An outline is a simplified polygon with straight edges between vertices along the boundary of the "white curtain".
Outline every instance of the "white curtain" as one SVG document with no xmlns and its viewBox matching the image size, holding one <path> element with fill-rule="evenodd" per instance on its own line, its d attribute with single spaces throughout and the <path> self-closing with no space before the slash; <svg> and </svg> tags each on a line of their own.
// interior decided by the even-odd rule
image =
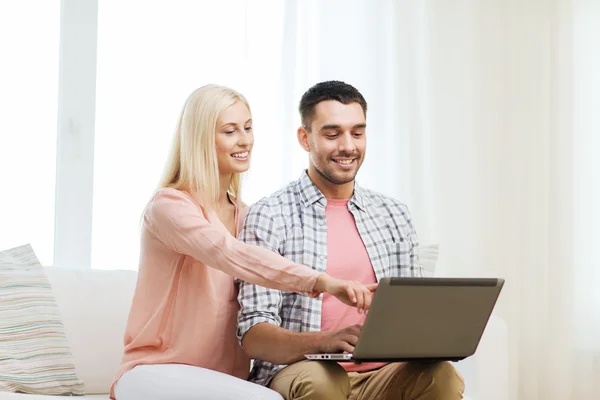
<svg viewBox="0 0 600 400">
<path fill-rule="evenodd" d="M 370 106 L 367 161 L 359 177 L 363 184 L 404 200 L 413 212 L 423 243 L 440 243 L 441 249 L 438 275 L 504 277 L 507 281 L 496 311 L 508 324 L 510 347 L 510 399 L 600 399 L 600 343 L 600 257 L 594 247 L 600 240 L 600 216 L 596 208 L 600 201 L 600 73 L 600 2 L 589 0 L 490 0 L 422 1 L 392 1 L 286 2 L 286 18 L 282 105 L 284 149 L 297 147 L 293 133 L 297 125 L 296 102 L 304 88 L 323 79 L 345 79 L 364 92 Z M 285 167 L 295 174 L 306 164 L 305 154 L 296 151 Z"/>
<path fill-rule="evenodd" d="M 596 0 L 415 0 L 241 1 L 217 2 L 109 2 L 100 2 L 93 256 L 94 268 L 136 268 L 138 216 L 157 180 L 182 100 L 193 88 L 214 81 L 242 90 L 252 104 L 257 145 L 244 193 L 250 203 L 297 178 L 308 160 L 294 138 L 298 124 L 297 101 L 308 86 L 325 79 L 345 80 L 361 90 L 369 103 L 367 157 L 358 179 L 364 185 L 404 200 L 412 211 L 423 243 L 440 243 L 441 253 L 438 269 L 440 275 L 505 277 L 506 285 L 495 312 L 507 322 L 510 344 L 510 399 L 600 399 L 600 347 L 600 257 L 593 246 L 600 241 L 600 189 L 600 137 L 600 3 Z"/>
<path fill-rule="evenodd" d="M 600 216 L 596 208 L 600 199 L 600 162 L 598 158 L 600 127 L 600 1 L 496 0 L 461 0 L 457 1 L 402 1 L 395 3 L 400 42 L 396 54 L 398 77 L 385 86 L 397 89 L 403 101 L 397 103 L 401 135 L 407 135 L 409 154 L 402 161 L 400 178 L 409 180 L 406 199 L 414 213 L 423 241 L 437 241 L 442 245 L 438 270 L 442 275 L 501 276 L 508 280 L 496 311 L 508 324 L 511 353 L 511 399 L 600 399 L 600 394 L 600 348 L 600 258 L 594 245 L 600 241 Z M 386 170 L 393 184 L 394 171 L 381 156 L 379 169 Z"/>
</svg>

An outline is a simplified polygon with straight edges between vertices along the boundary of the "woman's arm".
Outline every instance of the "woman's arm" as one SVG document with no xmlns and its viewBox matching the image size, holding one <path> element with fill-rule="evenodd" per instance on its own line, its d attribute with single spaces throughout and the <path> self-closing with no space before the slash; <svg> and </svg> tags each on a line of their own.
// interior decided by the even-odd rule
<svg viewBox="0 0 600 400">
<path fill-rule="evenodd" d="M 273 252 L 243 243 L 209 222 L 196 202 L 186 193 L 173 189 L 162 189 L 155 196 L 146 209 L 144 221 L 150 231 L 156 235 L 161 242 L 176 252 L 190 256 L 211 267 L 216 268 L 230 275 L 255 284 L 275 289 L 299 292 L 310 292 L 314 290 L 319 273 L 302 265 L 296 264 Z"/>
<path fill-rule="evenodd" d="M 144 215 L 144 222 L 148 228 L 164 244 L 178 253 L 188 255 L 209 266 L 220 270 L 232 276 L 257 285 L 280 290 L 304 293 L 321 292 L 332 293 L 343 301 L 366 309 L 370 303 L 370 295 L 364 287 L 356 282 L 342 281 L 320 273 L 300 264 L 294 263 L 275 252 L 256 246 L 246 244 L 233 237 L 226 231 L 215 226 L 204 217 L 204 212 L 188 194 L 174 189 L 161 189 L 149 204 Z"/>
</svg>

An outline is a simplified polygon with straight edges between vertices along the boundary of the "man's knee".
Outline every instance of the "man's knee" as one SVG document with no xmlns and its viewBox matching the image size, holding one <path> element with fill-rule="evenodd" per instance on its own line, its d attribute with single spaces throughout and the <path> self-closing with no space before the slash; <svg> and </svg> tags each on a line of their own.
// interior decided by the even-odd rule
<svg viewBox="0 0 600 400">
<path fill-rule="evenodd" d="M 349 390 L 349 383 L 348 376 L 345 370 L 336 363 L 322 362 L 314 361 L 316 362 L 306 362 L 307 366 L 300 373 L 295 383 L 293 393 L 295 394 L 294 398 L 303 395 L 312 395 L 316 398 L 331 399 L 336 399 L 340 397 L 345 399 Z"/>
<path fill-rule="evenodd" d="M 426 375 L 428 380 L 431 382 L 430 390 L 434 393 L 436 399 L 461 399 L 464 392 L 464 381 L 454 366 L 448 362 L 438 362 L 440 363 L 424 364 L 422 373 Z"/>
<path fill-rule="evenodd" d="M 282 370 L 274 380 L 271 387 L 284 395 L 285 399 L 293 399 L 305 396 L 310 396 L 311 398 L 328 399 L 334 400 L 339 399 L 346 399 L 350 388 L 348 376 L 345 370 L 336 363 L 331 363 L 315 361 L 306 361 Z"/>
</svg>

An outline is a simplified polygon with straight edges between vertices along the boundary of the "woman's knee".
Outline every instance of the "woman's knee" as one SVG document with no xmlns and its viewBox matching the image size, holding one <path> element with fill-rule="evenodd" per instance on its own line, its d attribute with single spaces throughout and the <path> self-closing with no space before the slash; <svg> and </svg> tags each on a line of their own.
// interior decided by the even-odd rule
<svg viewBox="0 0 600 400">
<path fill-rule="evenodd" d="M 282 396 L 278 393 L 272 390 L 268 389 L 267 388 L 264 392 L 258 393 L 250 396 L 247 400 L 284 400 Z"/>
<path fill-rule="evenodd" d="M 174 364 L 167 365 L 146 365 L 138 366 L 125 373 L 115 385 L 115 396 L 117 400 L 136 400 L 140 399 L 151 400 L 177 399 L 182 400 L 218 399 L 245 400 L 283 400 L 279 394 L 265 387 L 225 374 L 211 370 L 186 365 Z"/>
</svg>

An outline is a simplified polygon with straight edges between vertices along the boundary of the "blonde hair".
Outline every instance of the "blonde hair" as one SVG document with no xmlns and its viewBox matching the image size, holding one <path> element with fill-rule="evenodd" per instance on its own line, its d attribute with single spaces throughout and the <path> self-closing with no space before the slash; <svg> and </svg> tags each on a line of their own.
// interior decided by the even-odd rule
<svg viewBox="0 0 600 400">
<path fill-rule="evenodd" d="M 196 89 L 187 99 L 181 113 L 162 179 L 159 184 L 160 188 L 168 187 L 183 190 L 198 191 L 206 207 L 212 207 L 218 199 L 220 190 L 218 165 L 215 140 L 218 118 L 225 109 L 239 101 L 245 104 L 250 112 L 250 107 L 244 96 L 232 89 L 225 87 L 211 84 Z M 234 172 L 228 192 L 240 201 L 241 181 L 241 174 Z"/>
</svg>

